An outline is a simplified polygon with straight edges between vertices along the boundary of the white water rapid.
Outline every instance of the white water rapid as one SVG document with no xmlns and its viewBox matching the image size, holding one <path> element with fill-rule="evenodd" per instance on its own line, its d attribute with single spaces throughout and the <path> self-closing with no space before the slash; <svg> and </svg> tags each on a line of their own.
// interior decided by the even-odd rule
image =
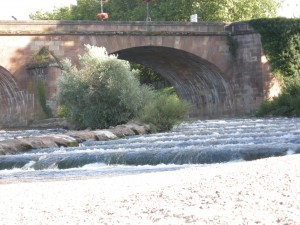
<svg viewBox="0 0 300 225">
<path fill-rule="evenodd" d="M 183 123 L 176 127 L 171 132 L 148 135 L 132 136 L 122 139 L 107 141 L 90 141 L 82 143 L 80 147 L 39 149 L 30 151 L 22 154 L 0 156 L 0 179 L 11 180 L 26 180 L 68 178 L 115 175 L 172 170 L 196 166 L 208 166 L 213 163 L 225 163 L 243 160 L 253 160 L 261 158 L 300 153 L 300 118 L 280 118 L 258 119 L 247 119 L 209 120 L 200 120 L 188 123 Z M 48 132 L 56 133 L 56 130 L 42 131 L 34 131 L 0 131 L 0 140 L 15 138 L 22 136 L 33 136 Z"/>
</svg>

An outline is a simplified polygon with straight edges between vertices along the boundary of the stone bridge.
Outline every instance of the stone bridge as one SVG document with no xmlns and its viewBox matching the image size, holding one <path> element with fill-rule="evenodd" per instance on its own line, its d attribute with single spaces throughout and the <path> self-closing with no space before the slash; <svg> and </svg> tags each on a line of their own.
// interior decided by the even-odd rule
<svg viewBox="0 0 300 225">
<path fill-rule="evenodd" d="M 248 24 L 243 22 L 230 24 L 222 23 L 189 23 L 167 22 L 117 22 L 83 21 L 0 21 L 0 121 L 0 125 L 26 124 L 28 120 L 42 117 L 41 96 L 41 83 L 44 90 L 47 104 L 50 108 L 55 109 L 56 78 L 60 75 L 60 69 L 55 60 L 37 63 L 37 56 L 42 49 L 49 49 L 53 59 L 59 60 L 69 58 L 78 65 L 78 55 L 83 54 L 85 44 L 106 47 L 108 53 L 118 54 L 119 59 L 124 59 L 150 67 L 159 73 L 173 85 L 179 97 L 191 101 L 193 108 L 190 114 L 202 118 L 216 118 L 249 114 L 254 112 L 262 102 L 264 98 L 269 96 L 273 91 L 275 83 L 267 61 L 263 54 L 260 37 Z"/>
</svg>

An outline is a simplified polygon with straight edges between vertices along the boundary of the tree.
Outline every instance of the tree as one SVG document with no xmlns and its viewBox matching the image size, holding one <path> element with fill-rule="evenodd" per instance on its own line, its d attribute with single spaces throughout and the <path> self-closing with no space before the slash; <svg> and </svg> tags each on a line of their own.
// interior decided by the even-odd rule
<svg viewBox="0 0 300 225">
<path fill-rule="evenodd" d="M 283 88 L 281 94 L 277 97 L 271 100 L 267 99 L 257 112 L 258 116 L 268 115 L 281 116 L 300 116 L 300 19 L 294 19 L 280 18 L 268 19 L 258 19 L 249 21 L 256 31 L 260 33 L 262 41 L 264 53 L 266 54 L 268 60 L 271 65 L 272 71 L 277 77 L 283 81 Z"/>
<path fill-rule="evenodd" d="M 100 12 L 101 11 L 101 7 L 99 2 L 94 0 L 77 0 L 77 4 L 76 5 L 72 5 L 69 7 L 64 7 L 56 8 L 51 12 L 49 12 L 37 11 L 31 14 L 30 13 L 30 18 L 34 20 L 96 20 L 96 14 Z"/>
<path fill-rule="evenodd" d="M 153 21 L 189 21 L 190 15 L 196 13 L 198 14 L 199 21 L 227 21 L 225 22 L 239 21 L 265 17 L 267 18 L 276 16 L 276 11 L 280 4 L 281 0 L 162 0 L 154 0 L 150 2 L 150 15 Z M 62 8 L 56 9 L 52 12 L 41 12 L 39 11 L 31 15 L 31 19 L 61 19 L 84 20 L 96 20 L 95 16 L 100 10 L 100 5 L 98 1 L 92 0 L 77 0 L 77 5 L 66 8 Z M 109 0 L 104 5 L 104 9 L 110 16 L 109 20 L 118 21 L 146 21 L 146 3 L 142 0 Z"/>
<path fill-rule="evenodd" d="M 264 18 L 275 17 L 277 9 L 280 5 L 280 0 L 219 0 L 215 0 L 211 1 L 208 0 L 204 1 L 193 1 L 193 8 L 194 12 L 198 14 L 200 21 L 224 21 L 229 22 L 250 20 L 256 18 Z"/>
<path fill-rule="evenodd" d="M 140 72 L 138 75 L 139 80 L 141 84 L 144 84 L 152 86 L 155 89 L 160 89 L 170 85 L 168 81 L 159 74 L 152 69 L 148 67 L 146 67 L 140 64 L 130 63 L 133 69 L 139 70 Z"/>
<path fill-rule="evenodd" d="M 59 8 L 56 8 L 51 12 L 36 11 L 35 13 L 29 15 L 30 19 L 37 20 L 71 20 L 72 18 L 71 12 L 71 8 L 69 7 L 63 7 Z"/>
<path fill-rule="evenodd" d="M 58 84 L 59 86 L 58 101 L 66 113 L 66 117 L 74 123 L 79 128 L 84 128 L 89 127 L 93 129 L 100 128 L 106 128 L 127 122 L 137 116 L 140 111 L 152 98 L 153 92 L 149 87 L 140 85 L 138 80 L 136 79 L 135 70 L 131 70 L 128 62 L 122 60 L 118 60 L 116 56 L 108 55 L 105 49 L 87 45 L 85 54 L 79 58 L 81 67 L 78 69 L 68 60 L 63 61 L 63 71 Z"/>
<path fill-rule="evenodd" d="M 106 12 L 110 14 L 110 20 L 117 21 L 145 21 L 146 19 L 146 11 L 145 4 L 143 1 L 139 0 L 129 0 L 131 1 L 125 0 L 111 0 L 104 4 Z"/>
</svg>

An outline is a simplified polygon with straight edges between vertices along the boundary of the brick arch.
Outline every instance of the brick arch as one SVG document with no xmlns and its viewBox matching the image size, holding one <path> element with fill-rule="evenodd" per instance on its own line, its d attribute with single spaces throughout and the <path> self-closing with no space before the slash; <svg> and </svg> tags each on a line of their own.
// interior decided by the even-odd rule
<svg viewBox="0 0 300 225">
<path fill-rule="evenodd" d="M 0 24 L 0 47 L 1 51 L 0 58 L 1 65 L 8 69 L 14 76 L 22 90 L 33 96 L 33 99 L 38 99 L 32 86 L 32 81 L 26 66 L 39 49 L 44 46 L 49 48 L 58 59 L 70 58 L 74 64 L 78 64 L 78 55 L 84 54 L 84 44 L 88 44 L 106 48 L 109 53 L 119 52 L 121 57 L 147 65 L 161 72 L 171 80 L 182 98 L 189 99 L 195 106 L 194 114 L 215 117 L 234 116 L 254 113 L 273 87 L 273 77 L 270 67 L 263 54 L 260 37 L 247 23 L 214 23 L 146 22 L 59 21 L 5 21 Z M 235 52 L 235 58 L 229 50 L 228 37 L 235 41 L 238 47 Z M 146 62 L 147 53 L 155 54 L 150 61 Z M 173 61 L 167 61 L 163 56 L 173 57 Z M 36 106 L 33 112 L 39 114 Z M 143 57 L 133 57 L 134 53 Z"/>
<path fill-rule="evenodd" d="M 0 106 L 1 104 L 0 113 L 0 127 L 4 125 L 4 126 L 8 127 L 14 125 L 14 123 L 21 124 L 23 123 L 19 120 L 24 120 L 25 118 L 26 110 L 25 99 L 23 94 L 20 90 L 15 79 L 9 71 L 4 68 L 5 67 L 0 66 Z"/>
<path fill-rule="evenodd" d="M 163 77 L 169 81 L 175 89 L 179 97 L 189 101 L 193 106 L 192 114 L 199 116 L 217 116 L 231 110 L 233 106 L 233 92 L 229 82 L 219 69 L 215 65 L 200 57 L 185 51 L 168 47 L 154 46 L 144 46 L 140 47 L 128 48 L 114 53 L 118 55 L 118 58 L 145 65 L 160 73 Z"/>
</svg>

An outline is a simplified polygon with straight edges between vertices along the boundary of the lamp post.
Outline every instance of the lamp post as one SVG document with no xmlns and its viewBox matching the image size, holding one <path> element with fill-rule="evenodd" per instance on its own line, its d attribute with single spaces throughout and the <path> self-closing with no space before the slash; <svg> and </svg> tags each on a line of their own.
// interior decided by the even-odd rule
<svg viewBox="0 0 300 225">
<path fill-rule="evenodd" d="M 102 22 L 104 19 L 108 19 L 108 17 L 109 17 L 107 13 L 103 12 L 103 4 L 102 0 L 100 0 L 101 12 L 96 15 L 96 16 L 98 19 L 102 19 Z"/>
<path fill-rule="evenodd" d="M 100 0 L 101 12 L 102 14 L 103 12 L 103 2 L 104 1 Z"/>
<path fill-rule="evenodd" d="M 149 2 L 150 4 L 151 0 L 145 0 L 146 4 L 147 15 L 146 22 L 151 22 L 151 19 L 149 9 Z"/>
</svg>

